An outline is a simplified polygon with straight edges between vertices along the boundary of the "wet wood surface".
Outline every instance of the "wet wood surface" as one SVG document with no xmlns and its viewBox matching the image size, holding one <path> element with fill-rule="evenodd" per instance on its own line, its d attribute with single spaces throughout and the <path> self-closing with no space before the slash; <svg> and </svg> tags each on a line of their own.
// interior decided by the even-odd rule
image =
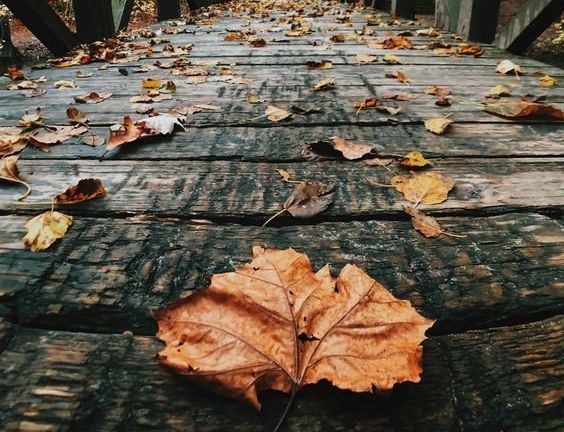
<svg viewBox="0 0 564 432">
<path fill-rule="evenodd" d="M 119 63 L 94 63 L 66 68 L 24 69 L 30 78 L 47 77 L 44 96 L 30 98 L 27 91 L 8 91 L 9 78 L 0 77 L 0 126 L 11 126 L 28 110 L 42 107 L 47 125 L 67 125 L 65 109 L 74 105 L 88 114 L 92 131 L 103 137 L 126 115 L 142 119 L 129 99 L 143 93 L 140 81 L 150 77 L 175 80 L 177 90 L 172 100 L 153 104 L 157 111 L 207 102 L 220 108 L 188 115 L 186 130 L 108 151 L 105 145 L 90 147 L 75 138 L 44 152 L 30 146 L 22 152 L 18 166 L 22 177 L 32 185 L 33 193 L 23 201 L 16 201 L 24 188 L 0 181 L 0 430 L 5 431 L 269 431 L 276 424 L 287 396 L 265 392 L 261 413 L 198 388 L 160 366 L 153 360 L 160 347 L 151 311 L 191 291 L 205 288 L 212 274 L 231 270 L 249 260 L 252 245 L 291 247 L 308 254 L 316 270 L 328 262 L 335 273 L 349 261 L 358 264 L 400 298 L 410 300 L 421 313 L 437 321 L 424 345 L 424 372 L 421 384 L 399 384 L 390 395 L 361 395 L 337 390 L 325 383 L 304 389 L 284 427 L 284 431 L 555 431 L 564 429 L 562 352 L 564 299 L 563 269 L 564 141 L 562 122 L 540 119 L 507 120 L 484 112 L 480 103 L 494 85 L 507 85 L 514 95 L 545 95 L 547 103 L 563 108 L 562 69 L 486 46 L 483 56 L 439 56 L 424 48 L 436 38 L 412 35 L 415 50 L 386 50 L 351 40 L 331 44 L 328 37 L 339 32 L 349 35 L 363 28 L 368 12 L 353 11 L 350 28 L 336 22 L 333 14 L 315 18 L 317 32 L 299 37 L 284 37 L 287 24 L 279 25 L 253 17 L 252 26 L 268 42 L 265 48 L 251 48 L 245 43 L 223 41 L 228 31 L 248 30 L 244 16 L 222 17 L 216 24 L 176 25 L 177 34 L 159 34 L 175 46 L 193 44 L 191 52 L 179 57 L 209 71 L 208 82 L 193 86 L 166 68 L 135 74 L 137 67 L 177 59 L 161 51 L 164 43 Z M 436 216 L 444 229 L 467 237 L 426 239 L 413 229 L 402 209 L 408 203 L 388 185 L 391 172 L 359 161 L 308 160 L 302 152 L 308 143 L 334 136 L 372 145 L 379 155 L 392 158 L 418 148 L 432 161 L 434 171 L 454 177 L 456 184 L 445 203 L 420 208 Z M 109 193 L 104 198 L 57 209 L 75 217 L 68 234 L 46 251 L 35 253 L 24 249 L 25 221 L 50 208 L 52 197 L 87 176 L 101 179 Z M 276 169 L 288 170 L 297 180 L 315 180 L 335 185 L 335 201 L 328 211 L 308 221 L 283 216 L 264 229 L 262 223 L 280 209 L 293 187 L 281 181 Z M 356 101 L 401 92 L 415 97 L 408 101 L 384 101 L 387 106 L 402 107 L 397 116 L 353 107 Z M 315 108 L 320 112 L 294 116 L 287 122 L 273 123 L 262 116 L 267 106 Z M 422 126 L 425 119 L 446 115 L 456 121 L 444 136 L 433 135 Z M 448 86 L 453 105 L 440 108 L 424 90 L 429 85 Z M 72 97 L 92 91 L 110 91 L 113 97 L 99 104 L 76 105 Z M 398 26 L 370 26 L 378 39 L 421 27 L 405 22 Z M 496 74 L 496 63 L 507 57 L 525 69 L 522 76 Z M 222 66 L 250 82 L 234 84 L 216 79 Z M 338 85 L 326 92 L 312 92 L 312 86 L 325 77 L 334 77 Z M 561 81 L 558 86 L 546 89 L 538 85 L 539 69 Z M 308 70 L 306 61 L 325 59 L 334 62 L 330 71 Z M 409 75 L 409 86 L 384 76 L 399 69 Z M 55 80 L 75 79 L 77 89 L 54 89 Z M 401 57 L 403 65 L 386 65 L 381 58 L 388 53 Z M 376 63 L 358 65 L 357 54 L 378 55 Z M 249 91 L 265 102 L 252 105 L 245 100 Z M 456 46 L 463 42 L 445 34 L 442 39 Z M 401 175 L 409 173 L 393 164 L 390 168 Z M 76 79 L 77 70 L 94 76 Z"/>
</svg>

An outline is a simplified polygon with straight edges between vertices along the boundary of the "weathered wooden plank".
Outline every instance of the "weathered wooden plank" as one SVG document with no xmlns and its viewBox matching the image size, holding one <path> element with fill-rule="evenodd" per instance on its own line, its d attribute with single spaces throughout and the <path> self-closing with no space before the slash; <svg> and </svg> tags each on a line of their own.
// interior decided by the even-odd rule
<svg viewBox="0 0 564 432">
<path fill-rule="evenodd" d="M 553 156 L 564 157 L 564 148 L 561 144 L 562 138 L 562 125 L 458 124 L 447 135 L 437 136 L 431 134 L 421 125 L 402 125 L 383 127 L 349 125 L 345 126 L 275 127 L 230 127 L 222 126 L 206 128 L 187 127 L 186 132 L 175 134 L 171 139 L 155 141 L 149 145 L 133 145 L 126 150 L 111 154 L 111 159 L 166 160 L 203 159 L 235 159 L 245 161 L 274 161 L 281 162 L 303 161 L 302 144 L 333 136 L 341 136 L 356 142 L 371 143 L 379 154 L 404 154 L 416 148 L 421 150 L 427 157 L 438 158 L 450 157 L 467 158 Z M 64 144 L 52 146 L 48 154 L 30 146 L 21 156 L 25 159 L 53 159 L 102 158 L 106 152 L 106 146 L 93 147 L 80 144 L 80 138 L 74 138 Z M 108 128 L 93 128 L 97 135 L 107 138 Z M 515 136 L 519 136 L 519 144 L 515 145 Z M 277 145 L 273 153 L 273 143 Z"/>
<path fill-rule="evenodd" d="M 103 199 L 69 208 L 68 212 L 95 215 L 150 213 L 157 215 L 212 218 L 245 218 L 256 223 L 277 211 L 290 192 L 289 186 L 281 181 L 274 168 L 283 168 L 293 173 L 297 179 L 322 181 L 336 185 L 335 202 L 326 213 L 325 218 L 358 217 L 399 212 L 404 204 L 399 193 L 392 188 L 373 187 L 368 184 L 366 178 L 381 183 L 388 183 L 391 176 L 388 171 L 359 162 L 287 163 L 246 163 L 235 161 L 163 161 L 23 160 L 18 163 L 20 175 L 32 185 L 33 193 L 24 201 L 16 201 L 22 191 L 17 186 L 4 182 L 0 184 L 0 208 L 4 211 L 34 212 L 48 207 L 53 197 L 81 178 L 94 177 L 102 179 L 109 194 Z M 562 158 L 539 159 L 512 159 L 504 158 L 493 161 L 488 159 L 442 159 L 433 161 L 435 171 L 452 176 L 457 184 L 446 202 L 430 207 L 434 212 L 480 212 L 487 214 L 517 210 L 561 210 L 564 203 L 564 174 Z"/>
<path fill-rule="evenodd" d="M 76 36 L 71 32 L 59 16 L 53 10 L 46 0 L 4 0 L 3 3 L 23 22 L 25 26 L 29 28 L 46 47 L 56 55 L 61 55 L 68 51 L 77 44 Z"/>
<path fill-rule="evenodd" d="M 503 29 L 498 34 L 495 42 L 498 47 L 517 53 L 521 53 L 556 20 L 561 16 L 564 10 L 564 3 L 560 0 L 536 0 L 534 1 L 529 1 L 521 7 L 517 13 Z"/>
<path fill-rule="evenodd" d="M 209 224 L 201 221 L 181 221 L 170 219 L 133 218 L 125 219 L 91 218 L 77 215 L 73 226 L 64 238 L 46 252 L 33 253 L 24 249 L 22 241 L 26 217 L 0 216 L 0 284 L 13 298 L 6 306 L 13 308 L 19 323 L 65 329 L 111 332 L 130 330 L 151 335 L 155 327 L 149 309 L 161 307 L 186 291 L 205 287 L 212 274 L 228 271 L 248 261 L 253 245 L 293 247 L 308 254 L 316 269 L 329 262 L 336 273 L 348 262 L 354 262 L 385 285 L 398 297 L 409 299 L 416 307 L 437 320 L 433 333 L 443 333 L 517 322 L 561 312 L 564 306 L 561 277 L 564 236 L 560 222 L 535 214 L 509 214 L 490 218 L 440 218 L 441 224 L 450 232 L 468 234 L 465 238 L 426 239 L 414 231 L 407 220 L 326 223 L 306 226 L 260 227 Z M 250 204 L 255 198 L 250 194 L 246 200 Z"/>
<path fill-rule="evenodd" d="M 5 372 L 0 378 L 0 386 L 5 402 L 0 405 L 0 412 L 6 432 L 26 430 L 56 430 L 76 428 L 98 431 L 125 429 L 129 431 L 162 430 L 186 431 L 201 430 L 269 431 L 277 421 L 287 397 L 276 392 L 263 394 L 263 411 L 256 412 L 238 402 L 219 397 L 190 383 L 156 364 L 153 356 L 162 346 L 156 339 L 147 337 L 128 338 L 120 335 L 101 335 L 22 329 L 0 360 L 0 365 Z M 413 430 L 425 431 L 457 430 L 462 423 L 467 430 L 560 430 L 563 423 L 558 407 L 562 400 L 562 317 L 529 324 L 432 338 L 424 343 L 423 377 L 421 384 L 400 384 L 386 397 L 340 391 L 324 384 L 309 387 L 301 391 L 282 431 L 321 430 L 368 430 L 372 431 Z"/>
</svg>

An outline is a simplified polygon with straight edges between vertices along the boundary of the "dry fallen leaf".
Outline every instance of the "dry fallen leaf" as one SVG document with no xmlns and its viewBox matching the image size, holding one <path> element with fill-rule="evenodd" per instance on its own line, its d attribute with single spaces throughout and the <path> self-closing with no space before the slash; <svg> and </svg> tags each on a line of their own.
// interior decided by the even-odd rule
<svg viewBox="0 0 564 432">
<path fill-rule="evenodd" d="M 439 135 L 443 134 L 446 130 L 454 121 L 450 119 L 445 117 L 438 118 L 433 118 L 425 120 L 424 124 L 426 129 L 435 134 Z"/>
<path fill-rule="evenodd" d="M 25 245 L 34 252 L 45 250 L 58 239 L 63 237 L 66 233 L 73 221 L 72 217 L 56 211 L 48 211 L 33 218 L 26 223 L 25 228 L 27 232 L 24 238 Z"/>
<path fill-rule="evenodd" d="M 497 85 L 489 89 L 489 95 L 501 97 L 507 97 L 511 96 L 511 92 L 509 88 L 503 85 Z"/>
<path fill-rule="evenodd" d="M 413 95 L 408 93 L 394 93 L 392 94 L 385 94 L 381 95 L 382 99 L 392 100 L 403 101 L 407 101 L 415 98 L 416 96 Z"/>
<path fill-rule="evenodd" d="M 426 215 L 421 211 L 415 208 L 409 207 L 404 207 L 404 212 L 410 216 L 412 224 L 415 229 L 420 232 L 426 237 L 431 238 L 440 236 L 443 232 L 442 228 L 436 219 L 432 217 Z"/>
<path fill-rule="evenodd" d="M 247 102 L 251 104 L 259 104 L 264 102 L 264 100 L 261 100 L 256 93 L 248 92 L 245 97 Z"/>
<path fill-rule="evenodd" d="M 345 36 L 343 33 L 339 33 L 334 35 L 333 34 L 330 38 L 330 41 L 336 43 L 344 43 L 345 41 Z"/>
<path fill-rule="evenodd" d="M 0 158 L 17 153 L 23 150 L 27 145 L 27 140 L 26 136 L 22 134 L 22 129 L 15 127 L 0 127 Z"/>
<path fill-rule="evenodd" d="M 37 89 L 37 86 L 38 87 L 36 83 L 30 80 L 25 80 L 9 86 L 8 87 L 9 90 L 20 90 Z"/>
<path fill-rule="evenodd" d="M 397 49 L 395 48 L 404 49 L 411 49 L 412 45 L 411 41 L 405 36 L 397 36 L 395 37 L 389 38 L 381 42 L 384 49 Z"/>
<path fill-rule="evenodd" d="M 325 78 L 320 81 L 316 84 L 314 85 L 313 89 L 314 91 L 318 91 L 327 90 L 333 87 L 334 87 L 336 82 L 334 78 Z"/>
<path fill-rule="evenodd" d="M 93 75 L 93 73 L 89 72 L 85 73 L 79 70 L 75 73 L 76 78 L 82 79 L 92 77 Z"/>
<path fill-rule="evenodd" d="M 274 106 L 270 105 L 269 105 L 266 110 L 265 114 L 269 121 L 278 122 L 288 119 L 292 116 L 292 113 L 284 109 L 278 108 Z"/>
<path fill-rule="evenodd" d="M 363 110 L 361 109 L 375 108 L 377 105 L 377 98 L 375 97 L 371 97 L 369 98 L 368 98 L 363 101 L 354 102 L 354 107 L 358 109 L 358 111 Z"/>
<path fill-rule="evenodd" d="M 350 160 L 360 159 L 361 158 L 372 151 L 373 147 L 369 145 L 363 144 L 356 144 L 336 136 L 331 138 L 333 149 L 340 152 L 341 152 L 344 158 Z"/>
<path fill-rule="evenodd" d="M 18 160 L 18 156 L 8 156 L 0 159 L 0 180 L 15 183 L 21 184 L 27 188 L 26 192 L 17 199 L 22 200 L 28 196 L 31 192 L 31 188 L 30 185 L 20 178 L 17 165 Z"/>
<path fill-rule="evenodd" d="M 321 70 L 325 70 L 333 68 L 332 67 L 332 62 L 329 60 L 312 61 L 314 60 L 310 61 L 307 61 L 306 64 L 309 69 Z"/>
<path fill-rule="evenodd" d="M 294 190 L 285 202 L 281 211 L 280 211 L 267 220 L 263 225 L 264 226 L 283 213 L 288 212 L 293 216 L 297 218 L 310 218 L 326 210 L 333 201 L 332 193 L 333 189 L 333 185 L 327 185 L 317 182 L 301 182 L 295 186 Z"/>
<path fill-rule="evenodd" d="M 74 107 L 69 107 L 66 111 L 67 117 L 70 123 L 73 124 L 84 124 L 88 122 L 88 119 L 86 114 L 78 109 Z"/>
<path fill-rule="evenodd" d="M 64 142 L 72 138 L 80 135 L 88 131 L 88 128 L 82 125 L 78 125 L 74 126 L 53 126 L 46 130 L 33 134 L 29 136 L 30 142 L 44 151 L 49 151 L 49 146 L 55 144 Z"/>
<path fill-rule="evenodd" d="M 391 180 L 391 184 L 400 192 L 404 194 L 404 198 L 410 202 L 414 202 L 416 206 L 420 203 L 427 204 L 436 204 L 444 202 L 448 198 L 448 193 L 454 186 L 454 179 L 435 172 L 424 172 L 422 173 L 412 173 L 408 176 L 394 176 Z"/>
<path fill-rule="evenodd" d="M 262 38 L 255 37 L 253 38 L 248 39 L 248 45 L 255 48 L 260 47 L 264 47 L 267 45 L 266 41 Z"/>
<path fill-rule="evenodd" d="M 548 75 L 544 75 L 543 77 L 539 78 L 538 82 L 540 86 L 545 87 L 552 87 L 557 85 L 557 80 L 554 78 Z"/>
<path fill-rule="evenodd" d="M 520 74 L 522 73 L 522 70 L 520 66 L 516 64 L 509 60 L 501 60 L 503 61 L 499 62 L 496 69 L 498 73 L 505 74 L 509 73 Z"/>
<path fill-rule="evenodd" d="M 75 82 L 71 80 L 59 80 L 54 83 L 54 87 L 57 89 L 72 89 L 77 88 L 76 82 Z"/>
<path fill-rule="evenodd" d="M 549 105 L 522 100 L 521 101 L 499 102 L 485 104 L 485 111 L 497 115 L 508 118 L 545 117 L 550 117 L 559 120 L 564 120 L 564 112 L 558 108 Z"/>
<path fill-rule="evenodd" d="M 15 66 L 9 66 L 7 69 L 7 74 L 10 79 L 14 81 L 23 80 L 25 79 L 25 76 L 22 71 Z"/>
<path fill-rule="evenodd" d="M 410 81 L 405 73 L 401 71 L 397 71 L 396 73 L 386 73 L 385 76 L 387 78 L 392 78 L 396 79 L 401 83 L 410 83 Z"/>
<path fill-rule="evenodd" d="M 314 274 L 307 256 L 292 249 L 283 250 L 253 247 L 253 260 L 232 272 L 214 275 L 208 288 L 181 299 L 153 314 L 159 325 L 158 337 L 167 345 L 159 352 L 160 361 L 198 384 L 222 395 L 243 400 L 260 410 L 258 392 L 269 389 L 291 392 L 292 396 L 303 387 L 326 379 L 338 388 L 358 392 L 390 391 L 399 382 L 420 382 L 423 349 L 421 344 L 434 321 L 421 316 L 408 301 L 398 299 L 356 265 L 347 263 L 337 278 L 332 277 L 328 264 Z"/>
<path fill-rule="evenodd" d="M 22 127 L 31 128 L 41 127 L 43 124 L 43 112 L 41 108 L 36 108 L 36 110 L 31 112 L 26 112 L 18 122 L 18 126 Z"/>
<path fill-rule="evenodd" d="M 142 80 L 141 86 L 145 89 L 159 89 L 161 86 L 161 80 L 152 78 L 147 78 L 149 79 Z"/>
<path fill-rule="evenodd" d="M 403 64 L 400 58 L 394 55 L 390 54 L 386 54 L 383 58 L 383 61 L 388 64 L 395 65 Z"/>
<path fill-rule="evenodd" d="M 84 95 L 76 96 L 74 98 L 77 103 L 84 103 L 91 104 L 98 103 L 102 102 L 112 96 L 112 93 L 106 92 L 91 92 L 89 93 Z"/>
<path fill-rule="evenodd" d="M 484 52 L 484 51 L 479 44 L 461 43 L 456 51 L 458 54 L 463 55 L 472 55 L 476 57 L 477 57 L 481 56 Z"/>
<path fill-rule="evenodd" d="M 427 215 L 422 211 L 414 207 L 404 207 L 404 212 L 410 216 L 413 227 L 418 231 L 422 233 L 425 237 L 430 238 L 439 237 L 442 233 L 448 236 L 462 238 L 467 236 L 465 235 L 453 234 L 443 230 L 438 221 L 433 217 Z"/>
<path fill-rule="evenodd" d="M 365 64 L 374 62 L 378 61 L 378 57 L 373 55 L 360 54 L 355 56 L 355 61 L 359 64 Z"/>
<path fill-rule="evenodd" d="M 420 168 L 425 167 L 430 165 L 430 161 L 426 159 L 420 151 L 414 150 L 405 155 L 398 163 L 402 166 L 412 168 Z"/>
<path fill-rule="evenodd" d="M 115 125 L 110 128 L 110 134 L 107 147 L 110 150 L 123 144 L 136 141 L 145 138 L 153 137 L 159 135 L 168 135 L 172 134 L 176 126 L 184 129 L 180 119 L 175 116 L 164 114 L 154 116 L 139 120 L 134 123 L 129 116 L 124 116 L 124 123 L 121 125 Z"/>
<path fill-rule="evenodd" d="M 73 204 L 93 199 L 105 195 L 106 191 L 102 183 L 99 179 L 91 178 L 86 179 L 82 179 L 75 185 L 68 188 L 65 192 L 58 195 L 53 199 L 56 204 Z"/>
<path fill-rule="evenodd" d="M 434 86 L 431 86 L 424 88 L 424 93 L 430 95 L 440 96 L 445 97 L 443 96 L 448 96 L 450 93 L 449 89 L 445 87 Z"/>
</svg>

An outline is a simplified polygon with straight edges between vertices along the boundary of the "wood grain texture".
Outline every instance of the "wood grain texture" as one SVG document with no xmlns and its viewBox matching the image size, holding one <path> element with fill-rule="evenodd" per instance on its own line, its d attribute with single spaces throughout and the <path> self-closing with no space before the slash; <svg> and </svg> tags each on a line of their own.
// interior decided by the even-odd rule
<svg viewBox="0 0 564 432">
<path fill-rule="evenodd" d="M 257 162 L 261 161 L 279 163 L 305 161 L 301 153 L 305 143 L 337 136 L 343 137 L 354 142 L 371 144 L 380 155 L 403 154 L 417 148 L 427 156 L 433 158 L 488 158 L 511 157 L 564 157 L 564 148 L 561 144 L 562 126 L 537 124 L 525 125 L 501 124 L 456 124 L 446 135 L 437 136 L 426 131 L 423 125 L 370 126 L 346 125 L 309 126 L 287 127 L 283 124 L 270 127 L 233 127 L 223 126 L 199 128 L 190 126 L 183 132 L 178 132 L 170 138 L 157 140 L 153 142 L 125 147 L 119 151 L 107 153 L 104 145 L 96 147 L 80 144 L 80 138 L 74 138 L 63 144 L 52 146 L 49 153 L 30 147 L 23 152 L 23 159 L 84 159 L 141 160 L 236 160 Z M 101 137 L 108 137 L 108 128 L 96 127 L 92 130 Z M 516 146 L 515 136 L 520 140 Z M 496 164 L 496 160 L 491 160 L 490 164 Z"/>
<path fill-rule="evenodd" d="M 317 269 L 328 262 L 336 273 L 347 263 L 354 262 L 389 288 L 397 297 L 410 299 L 419 310 L 439 321 L 431 331 L 443 333 L 525 320 L 529 317 L 549 315 L 564 310 L 561 281 L 563 233 L 561 223 L 543 216 L 511 214 L 492 218 L 440 218 L 445 230 L 468 235 L 461 240 L 443 236 L 437 240 L 426 239 L 414 231 L 407 220 L 340 223 L 266 228 L 231 225 L 216 225 L 194 221 L 126 219 L 114 220 L 77 217 L 73 226 L 64 239 L 46 252 L 36 253 L 24 250 L 22 241 L 25 218 L 10 216 L 0 217 L 0 285 L 12 291 L 13 301 L 9 305 L 22 323 L 65 329 L 112 332 L 127 330 L 152 334 L 155 330 L 149 309 L 161 307 L 189 290 L 204 288 L 212 274 L 229 271 L 248 261 L 253 245 L 292 247 L 307 254 Z"/>
<path fill-rule="evenodd" d="M 286 397 L 278 393 L 264 393 L 264 409 L 257 413 L 240 403 L 219 397 L 191 385 L 178 376 L 158 366 L 153 357 L 162 345 L 153 338 L 24 329 L 19 332 L 8 349 L 0 358 L 0 367 L 6 372 L 0 378 L 0 395 L 12 404 L 0 404 L 0 415 L 6 432 L 69 429 L 96 431 L 128 430 L 215 431 L 224 430 L 247 431 L 271 431 L 281 411 Z M 458 430 L 462 424 L 465 430 L 537 430 L 556 431 L 564 426 L 557 409 L 562 401 L 562 346 L 554 343 L 563 337 L 563 319 L 556 318 L 520 326 L 469 332 L 464 334 L 432 338 L 424 343 L 423 380 L 417 385 L 403 384 L 396 387 L 390 396 L 377 396 L 339 391 L 324 384 L 307 388 L 300 394 L 283 431 L 334 430 L 405 431 L 410 430 Z"/>
<path fill-rule="evenodd" d="M 0 184 L 0 208 L 5 212 L 36 212 L 50 207 L 51 199 L 82 178 L 96 177 L 102 181 L 108 192 L 107 196 L 97 200 L 66 207 L 68 214 L 105 216 L 145 213 L 164 216 L 207 218 L 246 218 L 249 223 L 262 221 L 279 210 L 292 190 L 292 185 L 282 182 L 275 169 L 280 168 L 289 171 L 295 179 L 317 181 L 335 185 L 334 203 L 321 218 L 353 218 L 401 212 L 402 206 L 408 204 L 394 188 L 370 185 L 370 181 L 389 185 L 392 174 L 379 167 L 369 166 L 361 162 L 337 161 L 298 163 L 257 163 L 233 161 L 157 161 L 146 163 L 142 161 L 84 160 L 24 160 L 19 162 L 20 175 L 32 185 L 33 192 L 26 200 L 16 201 L 21 192 L 19 185 L 4 182 Z M 438 214 L 447 212 L 492 214 L 517 210 L 561 210 L 564 203 L 564 175 L 561 158 L 518 158 L 514 159 L 442 159 L 434 161 L 434 170 L 453 177 L 456 183 L 446 202 L 431 206 L 421 205 Z M 407 172 L 396 168 L 398 172 Z"/>
</svg>

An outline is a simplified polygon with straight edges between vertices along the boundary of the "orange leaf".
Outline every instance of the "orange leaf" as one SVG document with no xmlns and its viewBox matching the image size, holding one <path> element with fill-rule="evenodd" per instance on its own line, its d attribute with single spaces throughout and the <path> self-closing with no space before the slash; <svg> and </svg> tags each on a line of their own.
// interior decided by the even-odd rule
<svg viewBox="0 0 564 432">
<path fill-rule="evenodd" d="M 105 195 L 106 191 L 102 183 L 99 179 L 91 178 L 86 179 L 82 179 L 75 185 L 68 188 L 65 192 L 58 195 L 54 198 L 55 203 L 60 204 L 73 204 L 93 199 Z"/>
<path fill-rule="evenodd" d="M 336 279 L 332 277 L 328 265 L 314 274 L 308 257 L 291 249 L 282 250 L 253 247 L 253 260 L 232 272 L 214 275 L 208 288 L 182 299 L 155 313 L 159 328 L 157 335 L 167 346 L 159 353 L 161 362 L 194 381 L 220 394 L 245 401 L 259 410 L 258 392 L 269 389 L 294 393 L 305 386 L 326 379 L 339 388 L 359 392 L 390 391 L 397 382 L 419 382 L 421 374 L 422 342 L 433 321 L 422 316 L 412 307 L 409 301 L 396 299 L 389 291 L 354 264 L 347 264 Z"/>
<path fill-rule="evenodd" d="M 522 100 L 523 101 L 517 101 L 493 103 L 489 103 L 485 105 L 485 111 L 497 115 L 508 118 L 542 117 L 551 117 L 560 120 L 564 120 L 564 111 L 550 105 L 526 101 Z"/>
</svg>

